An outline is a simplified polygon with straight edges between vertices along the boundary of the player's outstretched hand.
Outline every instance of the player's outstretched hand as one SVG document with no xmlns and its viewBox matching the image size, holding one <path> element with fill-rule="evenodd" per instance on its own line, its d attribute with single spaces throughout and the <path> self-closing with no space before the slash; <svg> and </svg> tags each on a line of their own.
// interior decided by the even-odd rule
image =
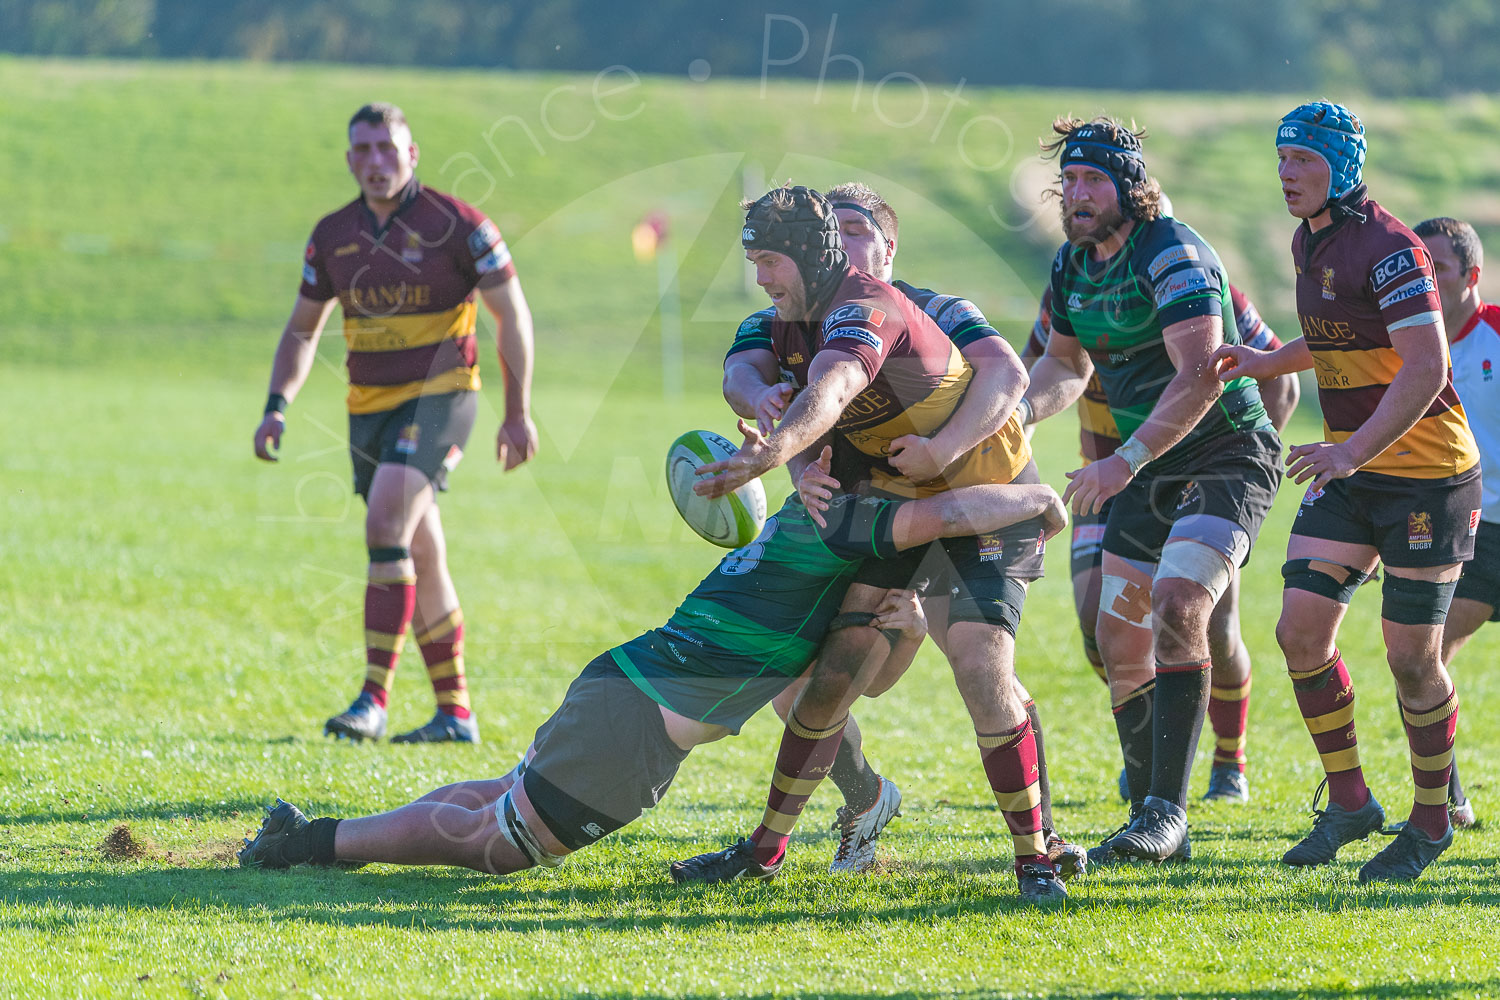
<svg viewBox="0 0 1500 1000">
<path fill-rule="evenodd" d="M 775 425 L 782 417 L 794 393 L 793 386 L 786 382 L 780 382 L 765 387 L 755 404 L 757 427 L 763 436 L 771 433 Z"/>
<path fill-rule="evenodd" d="M 765 436 L 759 430 L 740 419 L 737 425 L 745 440 L 736 454 L 727 459 L 699 466 L 694 471 L 700 477 L 693 486 L 695 494 L 713 499 L 728 495 L 773 467 Z"/>
<path fill-rule="evenodd" d="M 518 416 L 507 418 L 500 426 L 497 437 L 496 454 L 497 461 L 502 463 L 507 473 L 535 456 L 539 446 L 537 430 L 529 415 L 523 414 Z"/>
<path fill-rule="evenodd" d="M 1068 526 L 1068 516 L 1066 508 L 1061 498 L 1049 487 L 1049 500 L 1048 505 L 1041 515 L 1044 521 L 1043 537 L 1049 540 Z"/>
<path fill-rule="evenodd" d="M 889 590 L 875 610 L 871 626 L 884 630 L 895 629 L 908 639 L 920 640 L 928 634 L 928 622 L 915 590 Z"/>
<path fill-rule="evenodd" d="M 889 445 L 888 462 L 913 483 L 925 483 L 937 479 L 952 460 L 939 455 L 932 449 L 932 439 L 913 434 L 897 437 Z"/>
<path fill-rule="evenodd" d="M 826 522 L 821 513 L 828 509 L 834 491 L 838 490 L 840 484 L 831 475 L 831 447 L 825 445 L 816 460 L 807 464 L 797 484 L 797 492 L 813 521 L 820 527 L 826 527 Z"/>
<path fill-rule="evenodd" d="M 1217 348 L 1211 357 L 1210 361 L 1218 378 L 1225 382 L 1242 376 L 1258 379 L 1274 376 L 1279 373 L 1269 371 L 1265 359 L 1269 357 L 1269 353 L 1243 345 L 1224 344 Z"/>
<path fill-rule="evenodd" d="M 1064 504 L 1071 503 L 1071 511 L 1077 515 L 1089 515 L 1097 513 L 1106 501 L 1123 490 L 1133 477 L 1125 460 L 1117 455 L 1112 455 L 1104 459 L 1093 462 L 1082 468 L 1066 474 L 1070 481 L 1060 498 Z"/>
<path fill-rule="evenodd" d="M 255 454 L 259 459 L 270 462 L 280 461 L 276 453 L 280 450 L 282 434 L 285 426 L 285 420 L 281 413 L 272 411 L 265 414 L 255 433 L 254 442 Z"/>
<path fill-rule="evenodd" d="M 1285 459 L 1288 477 L 1295 483 L 1301 484 L 1311 479 L 1310 490 L 1321 490 L 1333 480 L 1348 477 L 1360 468 L 1343 443 L 1315 442 L 1290 448 Z"/>
</svg>

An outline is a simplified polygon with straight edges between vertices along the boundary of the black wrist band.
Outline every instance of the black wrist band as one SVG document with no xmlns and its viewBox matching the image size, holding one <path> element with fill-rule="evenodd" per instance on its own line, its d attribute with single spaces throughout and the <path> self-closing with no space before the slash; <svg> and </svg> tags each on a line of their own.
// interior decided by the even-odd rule
<svg viewBox="0 0 1500 1000">
<path fill-rule="evenodd" d="M 273 412 L 278 413 L 284 413 L 288 405 L 288 401 L 284 395 L 277 393 L 271 393 L 268 397 L 264 412 L 268 414 Z"/>
</svg>

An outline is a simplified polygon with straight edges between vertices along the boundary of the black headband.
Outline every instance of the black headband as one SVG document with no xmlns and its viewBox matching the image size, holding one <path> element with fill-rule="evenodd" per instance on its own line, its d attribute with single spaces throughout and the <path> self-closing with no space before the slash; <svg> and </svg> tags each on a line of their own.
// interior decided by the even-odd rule
<svg viewBox="0 0 1500 1000">
<path fill-rule="evenodd" d="M 1110 176 L 1121 195 L 1126 188 L 1147 181 L 1147 171 L 1138 140 L 1133 136 L 1118 143 L 1108 141 L 1104 136 L 1097 136 L 1093 129 L 1086 127 L 1076 132 L 1066 140 L 1060 166 L 1064 169 L 1073 163 L 1085 163 L 1102 171 Z"/>
<path fill-rule="evenodd" d="M 888 244 L 890 239 L 872 213 L 866 206 L 855 202 L 846 201 L 832 202 L 833 209 L 845 209 L 854 211 L 864 216 Z"/>
</svg>

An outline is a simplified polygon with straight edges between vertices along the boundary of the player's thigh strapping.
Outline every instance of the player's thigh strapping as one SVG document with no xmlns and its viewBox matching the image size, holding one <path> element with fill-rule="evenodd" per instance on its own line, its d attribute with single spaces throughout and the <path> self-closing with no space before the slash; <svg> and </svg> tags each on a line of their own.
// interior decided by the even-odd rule
<svg viewBox="0 0 1500 1000">
<path fill-rule="evenodd" d="M 591 661 L 569 687 L 559 708 L 537 729 L 532 745 L 535 754 L 519 768 L 526 797 L 549 833 L 570 850 L 580 849 L 631 823 L 660 800 L 689 752 L 678 747 L 667 734 L 660 707 L 625 676 L 608 652 Z M 536 864 L 555 865 L 559 859 L 540 848 L 513 805 L 511 792 L 504 794 L 495 806 L 502 834 Z"/>
<path fill-rule="evenodd" d="M 416 397 L 389 411 L 349 415 L 350 450 L 355 493 L 367 497 L 377 466 L 384 463 L 407 465 L 423 472 L 439 492 L 447 490 L 447 473 L 457 465 L 476 419 L 478 392 L 464 391 Z"/>
<path fill-rule="evenodd" d="M 1113 500 L 1103 538 L 1103 550 L 1124 559 L 1148 579 L 1186 579 L 1205 587 L 1215 604 L 1227 588 L 1234 570 L 1244 563 L 1275 498 L 1281 475 L 1278 459 L 1279 441 L 1273 433 L 1256 431 L 1220 438 L 1201 450 L 1187 472 L 1136 477 Z M 1133 593 L 1139 582 L 1106 573 L 1101 584 L 1100 611 L 1124 618 L 1120 609 L 1134 606 Z M 1132 615 L 1127 621 L 1146 627 Z"/>
</svg>

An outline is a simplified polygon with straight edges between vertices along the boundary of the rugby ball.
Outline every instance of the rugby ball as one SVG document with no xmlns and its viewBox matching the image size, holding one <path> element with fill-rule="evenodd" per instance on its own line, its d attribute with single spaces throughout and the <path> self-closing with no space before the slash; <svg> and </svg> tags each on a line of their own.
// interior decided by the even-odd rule
<svg viewBox="0 0 1500 1000">
<path fill-rule="evenodd" d="M 694 494 L 693 486 L 701 477 L 693 471 L 699 466 L 729 458 L 737 452 L 737 446 L 720 435 L 705 430 L 694 430 L 681 435 L 670 446 L 666 462 L 666 478 L 673 503 L 684 521 L 702 538 L 722 547 L 734 549 L 750 544 L 758 536 L 766 521 L 766 497 L 761 481 L 757 478 L 724 497 L 712 499 Z"/>
</svg>

